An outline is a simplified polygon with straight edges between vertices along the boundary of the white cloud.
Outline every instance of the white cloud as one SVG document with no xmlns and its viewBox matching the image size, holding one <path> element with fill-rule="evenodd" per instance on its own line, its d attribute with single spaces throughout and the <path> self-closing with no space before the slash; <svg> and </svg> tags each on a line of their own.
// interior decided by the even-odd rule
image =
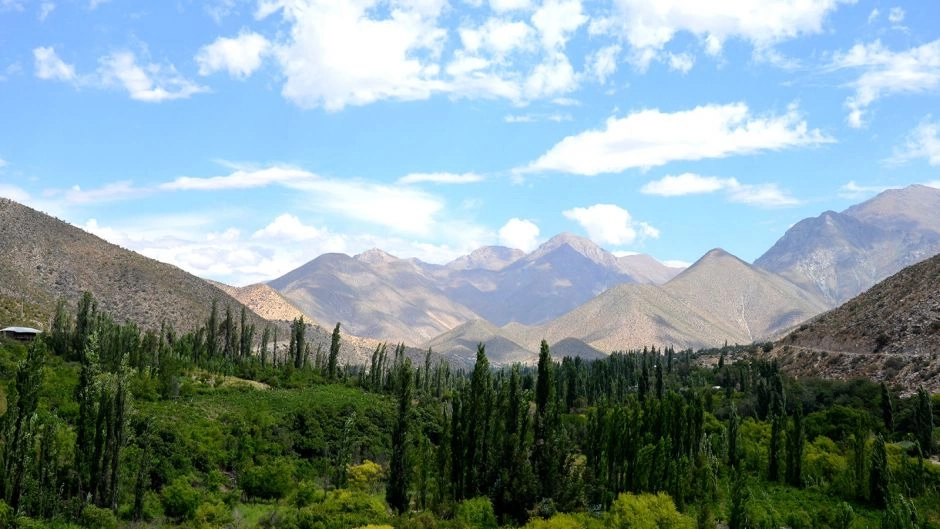
<svg viewBox="0 0 940 529">
<path fill-rule="evenodd" d="M 693 56 L 687 53 L 676 54 L 668 53 L 667 56 L 667 61 L 670 69 L 683 73 L 686 73 L 691 70 L 695 63 L 695 60 Z"/>
<path fill-rule="evenodd" d="M 869 44 L 856 44 L 848 52 L 835 54 L 829 67 L 834 70 L 855 69 L 863 71 L 859 77 L 848 85 L 855 89 L 855 94 L 846 99 L 845 104 L 849 111 L 848 122 L 850 126 L 858 128 L 864 124 L 864 115 L 869 106 L 882 97 L 893 94 L 930 92 L 940 89 L 940 40 L 936 40 L 904 51 L 896 52 L 886 49 L 879 40 Z"/>
<path fill-rule="evenodd" d="M 322 107 L 331 111 L 338 111 L 349 105 L 363 105 L 384 99 L 411 100 L 424 99 L 447 88 L 438 78 L 440 68 L 436 62 L 447 36 L 446 30 L 437 26 L 437 19 L 445 3 L 440 0 L 429 0 L 409 5 L 395 4 L 387 17 L 376 18 L 374 2 L 339 2 L 332 0 L 261 0 L 256 17 L 263 18 L 279 11 L 290 26 L 289 39 L 276 44 L 274 49 L 285 78 L 282 95 L 302 108 Z"/>
<path fill-rule="evenodd" d="M 53 2 L 44 1 L 40 3 L 40 8 L 38 16 L 38 21 L 44 22 L 49 15 L 53 12 L 56 6 Z"/>
<path fill-rule="evenodd" d="M 508 11 L 523 10 L 529 9 L 531 6 L 531 0 L 489 0 L 489 4 L 492 10 L 497 13 L 503 13 Z"/>
<path fill-rule="evenodd" d="M 283 239 L 293 241 L 306 241 L 315 239 L 325 236 L 325 231 L 312 226 L 304 225 L 297 216 L 288 213 L 284 213 L 276 218 L 269 224 L 252 235 L 252 239 Z"/>
<path fill-rule="evenodd" d="M 659 180 L 649 182 L 642 187 L 640 191 L 645 194 L 657 195 L 667 197 L 709 193 L 721 190 L 741 186 L 734 178 L 707 177 L 692 173 L 684 173 L 676 176 L 666 176 Z"/>
<path fill-rule="evenodd" d="M 934 180 L 925 183 L 922 185 L 935 188 L 940 189 L 940 180 Z"/>
<path fill-rule="evenodd" d="M 36 76 L 41 79 L 48 80 L 55 80 L 67 82 L 75 82 L 77 78 L 74 66 L 68 64 L 58 57 L 53 47 L 38 47 L 33 49 L 33 53 L 35 64 Z"/>
<path fill-rule="evenodd" d="M 725 191 L 728 201 L 764 207 L 780 207 L 796 205 L 801 202 L 773 183 L 759 184 L 743 184 L 734 178 L 723 178 L 704 176 L 692 173 L 684 173 L 676 176 L 667 176 L 659 180 L 649 182 L 640 189 L 641 193 L 668 197 L 712 193 L 719 191 Z"/>
<path fill-rule="evenodd" d="M 499 244 L 508 247 L 522 250 L 528 252 L 534 249 L 538 246 L 538 240 L 540 232 L 539 227 L 533 222 L 529 220 L 516 218 L 512 218 L 503 226 L 498 231 L 498 236 Z"/>
<path fill-rule="evenodd" d="M 740 0 L 729 2 L 705 2 L 697 0 L 615 0 L 614 14 L 593 24 L 594 32 L 621 36 L 635 50 L 636 61 L 641 67 L 662 50 L 679 32 L 688 32 L 698 37 L 709 54 L 714 55 L 720 53 L 723 43 L 733 38 L 744 39 L 760 49 L 804 35 L 822 33 L 827 18 L 842 3 L 854 3 L 854 0 L 824 0 L 795 2 L 791 0 Z"/>
<path fill-rule="evenodd" d="M 313 173 L 298 168 L 274 166 L 262 169 L 238 169 L 229 175 L 210 177 L 178 177 L 172 181 L 159 185 L 162 190 L 213 190 L 244 189 L 264 187 L 273 184 L 289 184 L 293 182 L 313 179 L 318 177 Z"/>
<path fill-rule="evenodd" d="M 0 183 L 0 197 L 11 199 L 17 202 L 24 203 L 29 200 L 30 196 L 26 191 L 21 188 L 10 184 Z"/>
<path fill-rule="evenodd" d="M 208 91 L 206 87 L 200 86 L 180 76 L 172 65 L 165 66 L 152 63 L 138 66 L 134 53 L 127 51 L 113 53 L 99 59 L 100 66 L 98 72 L 102 83 L 107 86 L 112 86 L 116 85 L 124 88 L 132 99 L 145 102 L 158 102 L 188 98 L 195 94 Z"/>
<path fill-rule="evenodd" d="M 664 265 L 671 268 L 682 268 L 682 269 L 690 267 L 692 263 L 687 261 L 679 260 L 665 260 L 660 262 Z"/>
<path fill-rule="evenodd" d="M 582 25 L 588 21 L 588 17 L 583 13 L 581 0 L 545 0 L 541 7 L 534 13 L 531 19 L 534 26 L 539 30 L 540 38 L 545 49 L 550 50 L 555 50 L 563 48 L 572 34 Z"/>
<path fill-rule="evenodd" d="M 620 45 L 610 45 L 599 49 L 589 55 L 586 61 L 586 73 L 602 84 L 606 83 L 607 79 L 617 71 L 617 58 L 621 51 Z"/>
<path fill-rule="evenodd" d="M 458 173 L 412 173 L 397 179 L 399 184 L 433 183 L 442 184 L 462 184 L 479 182 L 485 179 L 483 176 L 475 173 L 467 173 L 459 174 Z"/>
<path fill-rule="evenodd" d="M 94 10 L 98 7 L 102 5 L 110 2 L 112 0 L 90 0 L 89 3 L 89 8 L 90 10 Z"/>
<path fill-rule="evenodd" d="M 880 11 L 876 8 L 874 8 L 870 13 L 866 21 L 870 24 L 877 20 L 880 15 Z"/>
<path fill-rule="evenodd" d="M 0 168 L 2 168 L 9 164 L 8 163 L 8 162 L 1 158 L 0 159 Z"/>
<path fill-rule="evenodd" d="M 859 185 L 853 180 L 840 187 L 839 196 L 846 199 L 859 199 L 885 191 L 885 190 L 894 188 L 893 186 Z"/>
<path fill-rule="evenodd" d="M 561 122 L 571 121 L 574 117 L 569 113 L 557 113 L 538 113 L 516 114 L 508 114 L 503 118 L 506 123 L 533 123 L 542 121 Z"/>
<path fill-rule="evenodd" d="M 585 208 L 573 208 L 562 213 L 565 217 L 578 223 L 587 233 L 592 240 L 600 244 L 621 245 L 628 245 L 633 243 L 639 238 L 658 238 L 660 234 L 657 229 L 644 222 L 635 222 L 627 210 L 612 204 L 596 204 Z"/>
<path fill-rule="evenodd" d="M 900 7 L 894 7 L 889 11 L 888 20 L 893 24 L 899 24 L 903 22 L 906 14 L 904 9 Z"/>
<path fill-rule="evenodd" d="M 794 105 L 790 106 L 784 115 L 753 116 L 744 102 L 724 105 L 710 105 L 697 107 L 691 110 L 667 113 L 654 109 L 639 111 L 622 118 L 610 117 L 603 129 L 587 131 L 565 138 L 536 160 L 517 172 L 559 171 L 583 175 L 620 172 L 632 168 L 649 168 L 680 160 L 696 160 L 757 153 L 762 151 L 821 144 L 834 141 L 816 129 L 811 130 Z"/>
<path fill-rule="evenodd" d="M 730 189 L 728 199 L 732 202 L 764 207 L 782 207 L 799 205 L 801 202 L 780 188 L 777 184 L 770 183 L 768 184 L 742 185 Z"/>
<path fill-rule="evenodd" d="M 199 65 L 199 74 L 205 76 L 221 70 L 226 70 L 230 76 L 240 79 L 245 79 L 261 66 L 263 55 L 267 53 L 270 43 L 261 35 L 251 32 L 243 32 L 233 38 L 220 37 L 212 43 L 201 48 L 194 59 Z"/>
<path fill-rule="evenodd" d="M 928 118 L 923 121 L 912 131 L 908 135 L 903 146 L 895 148 L 893 156 L 886 161 L 891 164 L 904 164 L 916 159 L 923 158 L 932 166 L 940 166 L 940 122 L 932 122 Z"/>
<path fill-rule="evenodd" d="M 50 197 L 61 197 L 67 204 L 98 204 L 140 197 L 153 193 L 151 189 L 134 186 L 131 181 L 120 181 L 106 184 L 101 187 L 88 190 L 82 189 L 79 185 L 75 185 L 70 188 L 64 190 L 50 189 L 44 193 Z"/>
</svg>

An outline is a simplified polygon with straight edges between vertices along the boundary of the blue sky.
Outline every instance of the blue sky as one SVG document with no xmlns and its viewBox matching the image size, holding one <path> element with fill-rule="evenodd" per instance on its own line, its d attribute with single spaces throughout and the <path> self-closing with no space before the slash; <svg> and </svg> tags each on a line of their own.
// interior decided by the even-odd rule
<svg viewBox="0 0 940 529">
<path fill-rule="evenodd" d="M 840 210 L 889 187 L 940 181 L 940 3 L 932 1 L 748 0 L 702 2 L 698 0 L 300 0 L 133 2 L 122 0 L 0 0 L 0 193 L 96 233 L 108 240 L 200 275 L 239 285 L 274 278 L 326 251 L 356 253 L 372 247 L 432 262 L 445 262 L 480 246 L 499 243 L 528 250 L 563 230 L 585 235 L 613 252 L 646 252 L 663 261 L 692 262 L 712 247 L 722 247 L 750 262 L 797 221 L 829 209 Z"/>
</svg>

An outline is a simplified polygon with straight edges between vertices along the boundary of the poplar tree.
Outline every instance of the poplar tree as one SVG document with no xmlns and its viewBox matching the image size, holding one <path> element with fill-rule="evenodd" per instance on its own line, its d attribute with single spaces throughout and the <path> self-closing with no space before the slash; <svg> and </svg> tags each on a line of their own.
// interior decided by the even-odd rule
<svg viewBox="0 0 940 529">
<path fill-rule="evenodd" d="M 341 324 L 338 321 L 332 333 L 328 362 L 328 376 L 330 380 L 334 380 L 336 375 L 337 359 L 340 349 L 341 338 L 340 331 Z"/>
<path fill-rule="evenodd" d="M 922 387 L 918 389 L 914 411 L 914 418 L 915 436 L 924 454 L 928 456 L 932 455 L 934 451 L 933 434 L 934 426 L 932 404 L 928 392 Z"/>
</svg>

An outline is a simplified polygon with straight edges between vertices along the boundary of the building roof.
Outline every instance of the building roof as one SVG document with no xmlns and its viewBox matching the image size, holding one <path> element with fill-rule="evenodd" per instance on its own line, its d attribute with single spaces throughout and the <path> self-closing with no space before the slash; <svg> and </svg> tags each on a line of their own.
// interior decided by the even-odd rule
<svg viewBox="0 0 940 529">
<path fill-rule="evenodd" d="M 40 334 L 42 331 L 33 328 L 25 327 L 16 327 L 13 326 L 0 329 L 0 332 L 5 333 L 28 334 Z"/>
</svg>

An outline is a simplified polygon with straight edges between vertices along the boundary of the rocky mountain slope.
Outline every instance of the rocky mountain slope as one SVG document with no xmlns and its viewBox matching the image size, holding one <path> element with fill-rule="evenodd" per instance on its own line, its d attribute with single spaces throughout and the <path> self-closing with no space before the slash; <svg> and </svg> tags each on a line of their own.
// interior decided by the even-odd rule
<svg viewBox="0 0 940 529">
<path fill-rule="evenodd" d="M 438 286 L 426 271 L 411 261 L 398 259 L 378 250 L 374 250 L 352 257 L 340 254 L 326 254 L 268 283 L 303 312 L 322 322 L 341 322 L 350 333 L 359 336 L 415 345 L 479 316 L 466 307 L 451 300 Z"/>
<path fill-rule="evenodd" d="M 940 254 L 904 269 L 839 307 L 809 321 L 778 342 L 771 354 L 779 359 L 783 367 L 796 375 L 841 378 L 867 377 L 901 387 L 906 394 L 923 385 L 933 391 L 940 391 Z"/>
<path fill-rule="evenodd" d="M 214 299 L 222 312 L 227 305 L 237 315 L 243 305 L 236 296 L 251 302 L 244 305 L 272 310 L 268 317 L 280 320 L 293 313 L 268 286 L 253 286 L 242 289 L 222 288 L 171 265 L 165 264 L 109 243 L 76 227 L 13 201 L 0 198 L 0 327 L 15 324 L 47 329 L 58 300 L 64 298 L 73 310 L 84 291 L 92 292 L 100 308 L 120 321 L 133 321 L 145 329 L 159 329 L 163 322 L 171 323 L 178 332 L 188 331 L 207 320 Z M 340 355 L 341 363 L 367 363 L 376 343 L 344 334 Z M 312 322 L 306 336 L 314 348 L 329 348 L 332 330 Z M 286 350 L 288 331 L 286 323 L 271 322 L 249 310 L 248 317 L 259 329 L 266 324 L 277 327 L 281 348 Z"/>
<path fill-rule="evenodd" d="M 807 290 L 818 293 L 833 307 L 842 303 L 903 268 L 940 252 L 940 189 L 918 185 L 901 189 L 888 190 L 865 202 L 851 207 L 840 213 L 828 211 L 815 218 L 804 219 L 789 229 L 778 242 L 755 262 L 757 266 L 779 274 Z"/>
<path fill-rule="evenodd" d="M 444 265 L 433 265 L 413 259 L 400 259 L 375 248 L 351 258 L 340 254 L 324 255 L 269 283 L 302 311 L 323 322 L 340 321 L 354 334 L 416 345 L 473 320 L 484 319 L 499 326 L 514 321 L 529 324 L 543 323 L 569 311 L 617 284 L 662 282 L 678 274 L 680 269 L 668 267 L 646 255 L 614 256 L 587 239 L 569 234 L 562 234 L 551 239 L 528 255 L 518 250 L 495 246 L 484 247 Z"/>
<path fill-rule="evenodd" d="M 489 344 L 511 343 L 527 350 L 531 361 L 542 338 L 554 343 L 575 339 L 594 349 L 607 352 L 651 346 L 672 346 L 678 349 L 719 346 L 725 343 L 749 343 L 767 338 L 824 310 L 824 302 L 782 278 L 752 266 L 720 249 L 715 249 L 664 285 L 621 284 L 607 290 L 591 300 L 558 318 L 537 326 L 513 323 L 500 327 L 473 324 L 473 339 Z M 427 343 L 440 352 L 459 348 L 465 329 L 458 328 Z"/>
<path fill-rule="evenodd" d="M 213 281 L 208 281 L 265 319 L 273 321 L 292 321 L 299 317 L 304 316 L 306 320 L 316 321 L 309 316 L 305 315 L 296 307 L 289 302 L 285 297 L 268 285 L 262 283 L 249 285 L 242 287 L 234 287 L 226 284 Z"/>
<path fill-rule="evenodd" d="M 187 331 L 207 317 L 213 300 L 218 300 L 219 307 L 230 306 L 239 311 L 241 304 L 226 293 L 205 281 L 171 265 L 162 263 L 116 246 L 69 224 L 12 201 L 0 198 L 0 284 L 0 296 L 7 300 L 13 300 L 14 314 L 16 302 L 44 308 L 39 318 L 23 322 L 45 328 L 59 298 L 65 298 L 73 308 L 85 290 L 93 293 L 101 309 L 114 315 L 117 319 L 133 321 L 145 328 L 159 328 L 162 322 L 171 323 L 178 331 Z M 8 310 L 0 315 L 6 321 L 18 318 Z M 259 316 L 251 315 L 256 322 L 263 322 Z"/>
</svg>

